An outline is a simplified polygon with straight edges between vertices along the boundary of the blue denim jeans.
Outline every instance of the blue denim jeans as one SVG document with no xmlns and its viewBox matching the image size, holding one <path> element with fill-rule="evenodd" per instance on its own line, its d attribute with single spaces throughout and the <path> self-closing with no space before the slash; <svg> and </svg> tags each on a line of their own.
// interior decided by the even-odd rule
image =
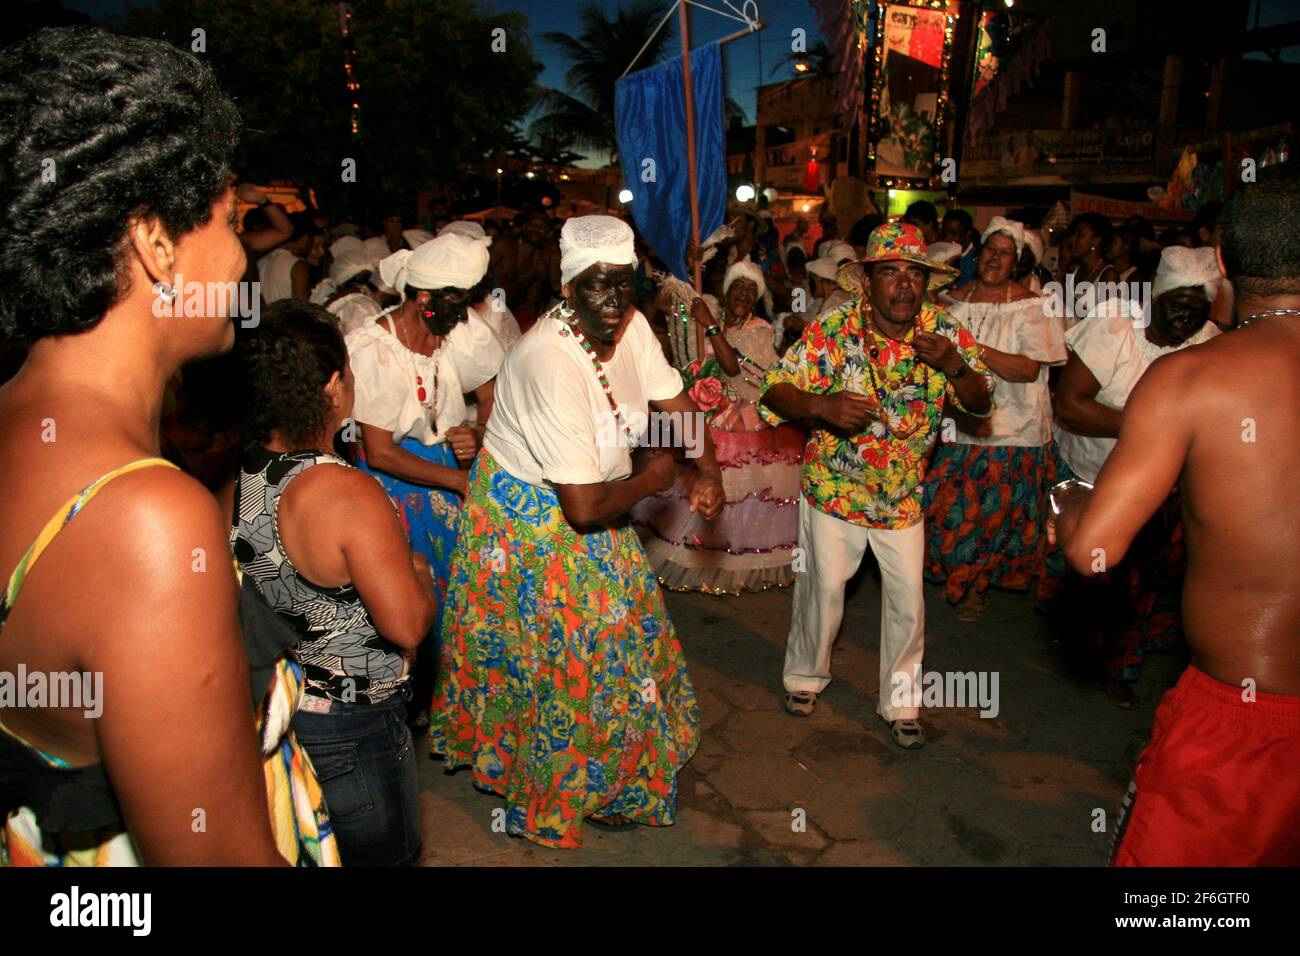
<svg viewBox="0 0 1300 956">
<path fill-rule="evenodd" d="M 344 866 L 411 866 L 419 860 L 421 848 L 419 787 L 413 742 L 405 721 L 405 704 L 409 688 L 378 704 L 332 703 L 330 714 L 299 710 L 292 722 L 298 741 L 310 758 L 321 786 Z"/>
</svg>

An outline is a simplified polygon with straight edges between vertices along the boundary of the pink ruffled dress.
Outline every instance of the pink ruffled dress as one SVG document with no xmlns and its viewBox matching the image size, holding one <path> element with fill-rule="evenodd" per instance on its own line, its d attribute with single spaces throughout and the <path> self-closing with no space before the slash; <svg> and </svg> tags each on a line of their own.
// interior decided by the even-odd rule
<svg viewBox="0 0 1300 956">
<path fill-rule="evenodd" d="M 769 426 L 761 420 L 756 407 L 764 370 L 777 362 L 771 324 L 753 316 L 743 326 L 726 330 L 727 341 L 751 362 L 741 361 L 741 375 L 727 377 L 708 348 L 703 362 L 695 361 L 682 372 L 692 397 L 706 415 L 722 475 L 727 503 L 712 523 L 689 511 L 689 497 L 697 474 L 692 469 L 680 468 L 676 484 L 668 491 L 643 499 L 631 511 L 649 560 L 662 586 L 671 590 L 733 595 L 792 584 L 802 457 L 806 436 L 796 425 Z"/>
</svg>

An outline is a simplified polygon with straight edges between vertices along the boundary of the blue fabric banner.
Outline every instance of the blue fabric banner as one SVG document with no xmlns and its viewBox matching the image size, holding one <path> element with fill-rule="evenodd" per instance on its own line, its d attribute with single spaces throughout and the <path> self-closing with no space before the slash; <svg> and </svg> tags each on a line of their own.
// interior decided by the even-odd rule
<svg viewBox="0 0 1300 956">
<path fill-rule="evenodd" d="M 681 57 L 630 74 L 617 82 L 615 106 L 618 147 L 626 188 L 633 193 L 632 210 L 636 225 L 657 257 L 679 278 L 689 281 L 684 253 L 691 236 L 687 144 Z M 696 144 L 701 242 L 723 224 L 727 199 L 727 183 L 722 63 L 719 45 L 715 42 L 691 51 L 691 68 L 696 128 Z"/>
</svg>

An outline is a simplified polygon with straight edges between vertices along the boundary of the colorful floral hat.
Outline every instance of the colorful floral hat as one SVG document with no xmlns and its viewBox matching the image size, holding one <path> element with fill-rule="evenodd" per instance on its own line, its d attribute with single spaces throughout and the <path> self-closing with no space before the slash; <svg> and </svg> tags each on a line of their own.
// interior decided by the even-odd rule
<svg viewBox="0 0 1300 956">
<path fill-rule="evenodd" d="M 870 263 L 886 261 L 905 261 L 925 267 L 929 271 L 928 288 L 933 290 L 947 284 L 960 274 L 960 270 L 933 260 L 926 257 L 927 247 L 920 229 L 914 225 L 900 221 L 886 223 L 878 227 L 869 235 L 866 256 L 861 260 L 870 272 Z"/>
</svg>

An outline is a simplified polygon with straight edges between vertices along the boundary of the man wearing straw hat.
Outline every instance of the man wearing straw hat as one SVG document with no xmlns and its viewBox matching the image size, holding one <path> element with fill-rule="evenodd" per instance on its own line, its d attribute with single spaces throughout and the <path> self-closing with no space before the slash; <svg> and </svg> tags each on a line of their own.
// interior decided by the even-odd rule
<svg viewBox="0 0 1300 956">
<path fill-rule="evenodd" d="M 815 425 L 805 450 L 798 544 L 808 564 L 796 580 L 784 671 L 785 709 L 797 716 L 809 716 L 830 678 L 830 649 L 843 617 L 844 588 L 870 546 L 881 568 L 883 591 L 878 715 L 889 724 L 894 742 L 906 749 L 922 748 L 926 738 L 918 716 L 924 639 L 922 489 L 926 461 L 938 434 L 945 397 L 966 413 L 981 417 L 991 414 L 992 377 L 980 360 L 974 336 L 926 298 L 926 289 L 950 280 L 957 270 L 926 258 L 926 245 L 918 226 L 888 222 L 871 233 L 865 258 L 864 294 L 818 318 L 766 377 L 761 412 L 773 424 L 792 419 L 812 419 Z"/>
</svg>

